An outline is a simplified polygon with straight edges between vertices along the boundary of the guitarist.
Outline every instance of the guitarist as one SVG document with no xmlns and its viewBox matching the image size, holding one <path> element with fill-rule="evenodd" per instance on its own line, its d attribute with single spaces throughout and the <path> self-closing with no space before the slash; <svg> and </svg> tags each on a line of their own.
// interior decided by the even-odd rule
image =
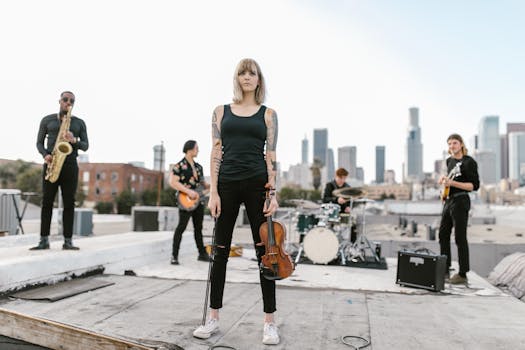
<svg viewBox="0 0 525 350">
<path fill-rule="evenodd" d="M 187 195 L 190 199 L 194 200 L 199 198 L 199 194 L 196 190 L 199 186 L 207 189 L 211 186 L 205 182 L 202 166 L 193 160 L 198 155 L 199 149 L 196 141 L 192 140 L 187 140 L 183 146 L 184 158 L 173 167 L 169 181 L 171 187 Z M 195 240 L 199 253 L 198 260 L 208 262 L 210 258 L 205 249 L 203 242 L 202 231 L 204 212 L 204 207 L 201 201 L 193 210 L 187 210 L 179 204 L 179 223 L 174 232 L 173 241 L 171 264 L 175 265 L 179 265 L 178 254 L 182 237 L 191 216 L 193 223 Z"/>
<path fill-rule="evenodd" d="M 451 177 L 443 176 L 439 179 L 439 184 L 449 188 L 449 194 L 444 203 L 439 231 L 439 239 L 441 254 L 447 255 L 447 275 L 451 265 L 451 255 L 450 240 L 452 227 L 454 227 L 456 245 L 458 250 L 459 272 L 450 277 L 449 282 L 453 284 L 467 283 L 467 273 L 469 270 L 469 252 L 467 238 L 467 228 L 468 216 L 470 208 L 470 201 L 469 192 L 478 190 L 479 186 L 479 180 L 477 163 L 473 158 L 467 155 L 467 150 L 461 136 L 457 134 L 452 134 L 447 138 L 449 158 L 446 159 L 447 167 L 447 172 L 451 173 L 457 163 L 461 163 L 459 167 L 460 171 Z"/>
</svg>

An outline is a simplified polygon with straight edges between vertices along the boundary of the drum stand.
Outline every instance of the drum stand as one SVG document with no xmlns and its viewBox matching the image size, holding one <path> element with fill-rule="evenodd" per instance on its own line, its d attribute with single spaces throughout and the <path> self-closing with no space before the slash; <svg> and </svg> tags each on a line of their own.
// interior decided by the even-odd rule
<svg viewBox="0 0 525 350">
<path fill-rule="evenodd" d="M 367 199 L 357 200 L 363 203 L 362 218 L 362 228 L 361 233 L 354 243 L 350 247 L 350 251 L 351 255 L 349 260 L 353 262 L 357 262 L 360 260 L 364 262 L 366 261 L 366 249 L 368 249 L 376 262 L 380 263 L 381 261 L 375 250 L 372 246 L 370 242 L 367 238 L 365 233 L 366 231 L 366 214 L 365 216 L 367 202 L 372 201 Z M 351 207 L 352 207 L 353 202 L 352 200 Z M 341 255 L 344 257 L 344 254 Z"/>
<path fill-rule="evenodd" d="M 299 249 L 296 256 L 294 262 L 296 266 L 299 262 L 302 256 L 304 248 L 303 249 L 303 244 L 301 241 L 299 248 Z"/>
</svg>

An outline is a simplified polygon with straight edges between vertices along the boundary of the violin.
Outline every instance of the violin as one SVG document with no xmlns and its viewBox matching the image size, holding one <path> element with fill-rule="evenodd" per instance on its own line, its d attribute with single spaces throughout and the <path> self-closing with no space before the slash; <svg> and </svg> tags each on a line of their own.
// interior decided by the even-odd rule
<svg viewBox="0 0 525 350">
<path fill-rule="evenodd" d="M 286 278 L 291 275 L 295 268 L 293 261 L 284 248 L 284 241 L 286 237 L 286 230 L 284 225 L 278 221 L 274 221 L 271 216 L 267 216 L 267 221 L 262 223 L 259 229 L 259 233 L 261 240 L 264 244 L 265 248 L 265 255 L 262 256 L 260 266 L 260 270 L 264 277 L 269 280 L 278 280 Z M 269 207 L 271 198 L 270 193 L 270 187 L 268 183 L 266 186 L 266 207 Z"/>
</svg>

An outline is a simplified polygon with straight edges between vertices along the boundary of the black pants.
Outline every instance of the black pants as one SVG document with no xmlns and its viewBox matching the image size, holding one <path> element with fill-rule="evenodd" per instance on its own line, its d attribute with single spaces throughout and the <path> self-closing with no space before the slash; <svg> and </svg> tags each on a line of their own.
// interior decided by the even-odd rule
<svg viewBox="0 0 525 350">
<path fill-rule="evenodd" d="M 185 231 L 190 218 L 192 218 L 194 229 L 194 234 L 195 242 L 197 246 L 199 253 L 206 252 L 203 244 L 202 229 L 203 225 L 204 209 L 203 205 L 199 204 L 193 211 L 188 211 L 179 209 L 179 222 L 175 230 L 173 238 L 172 256 L 178 259 L 179 248 L 180 250 L 180 244 L 184 231 Z"/>
<path fill-rule="evenodd" d="M 467 237 L 467 231 L 468 215 L 470 208 L 470 199 L 468 195 L 462 195 L 447 199 L 443 208 L 442 216 L 439 231 L 439 239 L 441 254 L 447 255 L 447 268 L 449 269 L 451 265 L 451 253 L 450 240 L 452 227 L 454 227 L 455 239 L 458 251 L 459 269 L 459 273 L 464 276 L 469 270 L 469 251 Z"/>
<path fill-rule="evenodd" d="M 41 227 L 40 232 L 41 236 L 49 236 L 51 223 L 54 200 L 59 187 L 60 186 L 62 192 L 63 206 L 63 234 L 65 238 L 71 238 L 73 233 L 74 209 L 75 195 L 78 182 L 78 166 L 76 162 L 72 162 L 68 163 L 64 163 L 62 168 L 58 180 L 54 183 L 45 180 L 45 176 L 47 168 L 47 164 L 44 164 L 43 171 L 43 195 L 41 215 Z"/>
<path fill-rule="evenodd" d="M 222 307 L 223 296 L 226 274 L 226 267 L 229 255 L 233 231 L 234 227 L 241 203 L 244 203 L 250 223 L 252 234 L 258 262 L 260 264 L 261 258 L 265 253 L 265 247 L 256 245 L 261 242 L 259 234 L 259 228 L 262 223 L 266 221 L 263 212 L 265 197 L 265 185 L 267 181 L 267 176 L 262 176 L 257 178 L 239 181 L 225 182 L 219 182 L 218 186 L 218 190 L 221 202 L 221 214 L 217 220 L 215 238 L 216 247 L 214 260 L 211 277 L 211 285 L 210 308 L 218 309 Z M 263 299 L 264 313 L 272 313 L 276 310 L 275 287 L 275 282 L 266 279 L 259 272 Z"/>
</svg>

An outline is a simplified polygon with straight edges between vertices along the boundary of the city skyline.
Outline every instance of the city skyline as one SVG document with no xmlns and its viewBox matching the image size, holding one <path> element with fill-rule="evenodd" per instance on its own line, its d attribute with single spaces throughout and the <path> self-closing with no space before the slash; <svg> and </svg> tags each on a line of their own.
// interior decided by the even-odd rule
<svg viewBox="0 0 525 350">
<path fill-rule="evenodd" d="M 312 144 L 312 129 L 329 128 L 329 146 L 336 154 L 338 147 L 356 145 L 358 166 L 364 168 L 365 182 L 371 182 L 375 173 L 375 145 L 384 145 L 387 150 L 385 169 L 393 169 L 401 179 L 407 108 L 417 106 L 420 111 L 423 151 L 423 170 L 429 172 L 446 147 L 446 137 L 455 131 L 470 141 L 482 116 L 499 115 L 501 125 L 525 120 L 525 110 L 520 91 L 525 91 L 524 43 L 525 25 L 522 19 L 525 3 L 506 0 L 495 2 L 460 2 L 445 0 L 439 2 L 387 1 L 291 1 L 257 3 L 237 1 L 216 2 L 205 0 L 197 3 L 160 0 L 153 6 L 140 2 L 117 0 L 109 2 L 25 1 L 6 3 L 1 14 L 0 28 L 5 34 L 0 72 L 0 113 L 3 123 L 0 140 L 1 158 L 43 162 L 35 147 L 37 129 L 41 118 L 57 111 L 59 93 L 69 89 L 77 95 L 73 114 L 86 121 L 90 141 L 89 158 L 91 162 L 123 162 L 144 161 L 147 168 L 153 168 L 152 147 L 164 141 L 166 165 L 180 160 L 182 146 L 187 139 L 198 140 L 200 151 L 198 160 L 209 175 L 211 142 L 211 118 L 215 106 L 231 102 L 233 72 L 240 59 L 251 56 L 260 64 L 268 86 L 266 105 L 276 110 L 279 120 L 277 159 L 283 169 L 300 161 L 301 141 L 306 133 Z M 70 59 L 56 59 L 61 52 Z M 269 17 L 273 25 L 262 25 Z M 247 28 L 243 19 L 249 12 Z M 239 44 L 227 45 L 233 39 Z"/>
<path fill-rule="evenodd" d="M 506 133 L 502 133 L 499 123 L 499 116 L 482 116 L 478 123 L 478 132 L 471 137 L 469 142 L 464 139 L 465 145 L 477 161 L 482 182 L 489 184 L 497 183 L 501 179 L 519 180 L 525 184 L 525 123 L 506 123 Z M 337 148 L 337 167 L 342 167 L 349 171 L 349 179 L 358 179 L 363 180 L 362 175 L 364 171 L 357 161 L 357 147 L 351 144 Z M 409 120 L 405 150 L 408 158 L 408 150 L 411 146 L 417 148 L 413 152 L 413 158 L 422 157 L 421 129 L 419 125 L 419 109 L 412 106 L 409 110 Z M 398 174 L 392 169 L 386 169 L 385 165 L 386 159 L 386 147 L 382 145 L 375 145 L 375 160 L 374 177 L 370 174 L 366 183 L 382 183 L 385 179 L 386 173 L 390 172 L 389 179 L 394 171 L 396 181 L 404 182 L 403 174 Z M 433 168 L 429 170 L 422 169 L 423 158 L 413 160 L 412 169 L 416 171 L 412 176 L 417 175 L 412 180 L 417 179 L 422 180 L 424 173 L 441 173 L 445 171 L 440 165 L 441 170 L 437 171 L 436 164 L 442 164 L 443 158 L 434 158 L 433 163 Z M 329 146 L 329 128 L 313 129 L 313 138 L 317 137 L 326 149 L 327 155 L 333 150 Z M 305 136 L 302 142 L 302 160 L 308 153 L 309 139 Z M 443 157 L 448 157 L 447 151 L 443 151 Z M 498 171 L 506 176 L 497 176 Z M 330 175 L 328 167 L 326 174 Z M 409 175 L 406 180 L 411 181 Z M 419 166 L 420 172 L 416 172 Z M 496 154 L 500 157 L 498 161 Z M 380 177 L 378 171 L 382 174 Z"/>
</svg>

